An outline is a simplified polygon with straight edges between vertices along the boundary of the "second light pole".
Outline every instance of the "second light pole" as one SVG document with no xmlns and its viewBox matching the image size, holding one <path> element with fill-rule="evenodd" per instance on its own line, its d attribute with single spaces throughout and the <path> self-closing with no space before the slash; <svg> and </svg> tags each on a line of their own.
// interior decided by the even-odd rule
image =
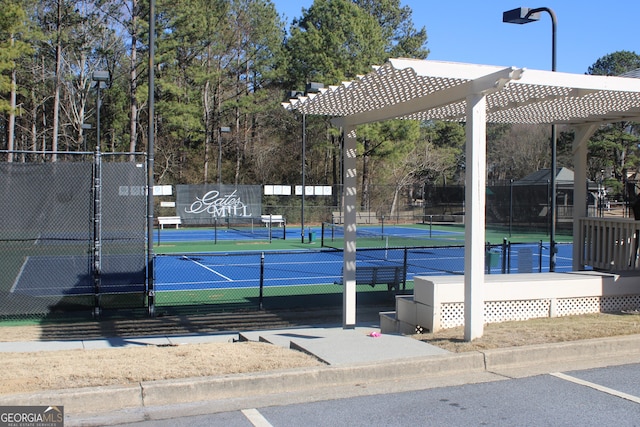
<svg viewBox="0 0 640 427">
<path fill-rule="evenodd" d="M 555 239 L 557 216 L 557 202 L 556 198 L 557 190 L 556 176 L 557 172 L 557 144 L 556 125 L 552 123 L 551 132 L 551 174 L 550 178 L 551 186 L 551 216 L 550 239 L 550 258 L 549 271 L 554 273 L 556 265 L 556 255 L 557 251 Z M 503 22 L 507 23 L 522 24 L 538 21 L 540 18 L 540 12 L 546 12 L 550 15 L 552 23 L 552 71 L 556 72 L 556 43 L 557 21 L 555 13 L 552 9 L 546 7 L 534 8 L 533 9 L 520 7 L 503 13 Z"/>
<path fill-rule="evenodd" d="M 302 112 L 302 146 L 301 177 L 302 182 L 301 207 L 301 243 L 304 243 L 304 212 L 306 188 L 306 172 L 305 168 L 306 158 L 306 140 L 307 136 L 306 127 L 306 114 Z M 312 82 L 306 84 L 304 97 L 310 94 L 316 94 L 322 90 L 325 86 L 321 83 Z"/>
<path fill-rule="evenodd" d="M 96 148 L 100 150 L 100 114 L 102 101 L 101 98 L 101 89 L 107 87 L 107 83 L 110 78 L 109 71 L 94 71 L 92 74 L 92 80 L 96 82 L 97 96 L 96 126 Z"/>
</svg>

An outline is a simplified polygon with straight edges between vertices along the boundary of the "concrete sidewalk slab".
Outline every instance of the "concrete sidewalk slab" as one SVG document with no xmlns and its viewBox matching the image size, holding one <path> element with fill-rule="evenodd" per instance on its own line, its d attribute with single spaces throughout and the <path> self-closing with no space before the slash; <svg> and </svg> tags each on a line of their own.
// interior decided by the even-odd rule
<svg viewBox="0 0 640 427">
<path fill-rule="evenodd" d="M 169 336 L 167 337 L 169 342 L 173 345 L 196 344 L 209 343 L 216 342 L 221 343 L 237 341 L 239 338 L 239 333 L 222 333 L 220 334 L 213 334 L 191 335 Z"/>
<path fill-rule="evenodd" d="M 337 366 L 357 363 L 380 362 L 399 359 L 447 354 L 447 351 L 429 344 L 400 335 L 390 334 L 380 334 L 378 328 L 357 327 L 353 329 L 333 328 L 324 328 L 288 329 L 273 331 L 265 331 L 244 333 L 240 334 L 240 340 L 262 341 L 288 348 L 292 348 L 312 355 L 330 365 Z"/>
<path fill-rule="evenodd" d="M 35 341 L 13 342 L 0 342 L 0 352 L 29 352 L 52 351 L 70 350 L 83 349 L 83 342 L 78 340 L 73 341 Z"/>
<path fill-rule="evenodd" d="M 97 339 L 54 341 L 0 342 L 0 352 L 31 352 L 52 351 L 73 350 L 118 349 L 130 347 L 159 346 L 171 346 L 187 344 L 196 344 L 218 342 L 232 342 L 238 340 L 239 333 L 223 333 L 221 334 L 183 335 L 177 336 L 153 336 L 131 337 L 109 337 Z"/>
<path fill-rule="evenodd" d="M 115 337 L 99 339 L 85 340 L 83 342 L 85 349 L 108 349 L 119 348 L 134 347 L 157 346 L 165 346 L 172 345 L 168 338 L 160 336 L 155 337 Z"/>
</svg>

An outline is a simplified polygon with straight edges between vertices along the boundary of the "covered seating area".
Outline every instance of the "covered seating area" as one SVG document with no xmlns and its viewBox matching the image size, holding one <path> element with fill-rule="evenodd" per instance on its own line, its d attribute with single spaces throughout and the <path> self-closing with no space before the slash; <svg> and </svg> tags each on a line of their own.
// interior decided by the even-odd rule
<svg viewBox="0 0 640 427">
<path fill-rule="evenodd" d="M 367 74 L 349 82 L 323 89 L 319 93 L 290 100 L 284 107 L 304 114 L 331 116 L 334 124 L 342 129 L 344 137 L 343 164 L 345 238 L 343 268 L 343 328 L 355 327 L 356 321 L 356 143 L 356 129 L 358 125 L 395 118 L 405 119 L 454 121 L 466 123 L 465 234 L 464 302 L 465 340 L 470 341 L 483 335 L 483 308 L 485 291 L 484 260 L 486 161 L 486 123 L 565 124 L 575 128 L 573 148 L 576 182 L 587 182 L 587 141 L 601 123 L 623 121 L 640 121 L 640 79 L 572 74 L 512 67 L 504 67 L 410 59 L 392 59 Z M 574 241 L 573 265 L 576 272 L 592 261 L 585 257 L 585 247 L 595 247 L 601 253 L 606 245 L 623 246 L 625 250 L 637 247 L 632 239 L 637 239 L 637 224 L 630 219 L 635 235 L 623 241 L 616 237 L 615 231 L 603 232 L 609 225 L 588 224 L 589 234 L 585 234 L 587 210 L 587 186 L 575 186 L 574 201 L 585 200 L 584 204 L 575 204 L 573 229 Z M 626 253 L 625 264 L 629 268 L 630 255 Z"/>
</svg>

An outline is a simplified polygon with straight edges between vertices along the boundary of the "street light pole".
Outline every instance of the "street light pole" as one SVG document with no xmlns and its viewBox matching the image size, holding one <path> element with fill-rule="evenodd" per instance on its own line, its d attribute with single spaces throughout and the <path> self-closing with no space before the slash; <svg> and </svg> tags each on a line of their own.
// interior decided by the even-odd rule
<svg viewBox="0 0 640 427">
<path fill-rule="evenodd" d="M 106 83 L 110 80 L 110 76 L 108 71 L 94 71 L 92 74 L 92 80 L 96 82 L 97 96 L 96 126 L 97 135 L 96 142 L 96 149 L 99 149 L 101 144 L 100 143 L 100 116 L 102 100 L 101 99 L 101 91 L 102 87 L 106 87 Z"/>
<path fill-rule="evenodd" d="M 92 75 L 92 80 L 96 82 L 97 92 L 96 125 L 96 141 L 94 167 L 94 175 L 93 179 L 94 195 L 93 260 L 94 300 L 94 309 L 93 314 L 95 318 L 99 318 L 101 314 L 101 298 L 102 284 L 101 280 L 102 276 L 102 188 L 101 165 L 100 120 L 101 102 L 101 92 L 102 86 L 108 82 L 110 77 L 108 71 L 94 71 Z"/>
<path fill-rule="evenodd" d="M 302 112 L 302 144 L 301 177 L 302 183 L 301 206 L 301 243 L 304 243 L 304 211 L 305 205 L 306 183 L 306 172 L 305 168 L 306 152 L 306 141 L 307 137 L 306 124 L 306 113 Z M 323 83 L 311 82 L 306 84 L 304 96 L 314 96 L 324 88 Z"/>
<path fill-rule="evenodd" d="M 149 72 L 148 83 L 148 133 L 147 156 L 147 292 L 148 314 L 151 317 L 155 317 L 155 287 L 153 270 L 154 270 L 153 233 L 154 215 L 154 202 L 153 195 L 154 175 L 155 153 L 155 65 L 155 45 L 156 41 L 155 26 L 156 21 L 155 12 L 155 6 L 156 0 L 149 0 L 149 45 L 148 68 Z"/>
<path fill-rule="evenodd" d="M 557 248 L 555 240 L 557 216 L 557 202 L 556 198 L 557 192 L 557 184 L 556 180 L 557 168 L 557 134 L 556 125 L 552 123 L 551 130 L 551 174 L 550 178 L 551 186 L 551 216 L 550 239 L 550 261 L 549 268 L 550 272 L 555 272 Z M 503 22 L 507 23 L 524 24 L 540 20 L 540 12 L 545 12 L 550 15 L 552 23 L 552 62 L 551 71 L 556 72 L 556 50 L 557 18 L 555 13 L 552 9 L 545 7 L 536 8 L 532 9 L 520 7 L 503 13 Z"/>
<path fill-rule="evenodd" d="M 306 186 L 305 176 L 306 174 L 305 169 L 306 147 L 306 115 L 304 112 L 302 115 L 302 150 L 301 173 L 302 186 L 301 205 L 301 243 L 304 243 L 304 214 Z"/>
</svg>

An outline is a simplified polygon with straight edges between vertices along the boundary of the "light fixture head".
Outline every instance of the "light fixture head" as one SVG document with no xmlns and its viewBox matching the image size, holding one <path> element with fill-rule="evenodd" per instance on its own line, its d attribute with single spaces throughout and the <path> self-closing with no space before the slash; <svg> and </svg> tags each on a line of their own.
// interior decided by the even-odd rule
<svg viewBox="0 0 640 427">
<path fill-rule="evenodd" d="M 324 84 L 316 82 L 308 82 L 310 83 L 306 83 L 306 87 L 305 92 L 308 93 L 316 93 L 320 92 L 320 89 L 324 88 Z"/>
<path fill-rule="evenodd" d="M 104 82 L 108 82 L 110 79 L 110 75 L 108 71 L 94 71 L 92 74 L 92 79 L 93 81 Z"/>
<path fill-rule="evenodd" d="M 515 9 L 503 12 L 503 22 L 506 23 L 520 24 L 524 24 L 540 20 L 540 12 L 532 13 L 530 8 L 519 7 Z"/>
</svg>

